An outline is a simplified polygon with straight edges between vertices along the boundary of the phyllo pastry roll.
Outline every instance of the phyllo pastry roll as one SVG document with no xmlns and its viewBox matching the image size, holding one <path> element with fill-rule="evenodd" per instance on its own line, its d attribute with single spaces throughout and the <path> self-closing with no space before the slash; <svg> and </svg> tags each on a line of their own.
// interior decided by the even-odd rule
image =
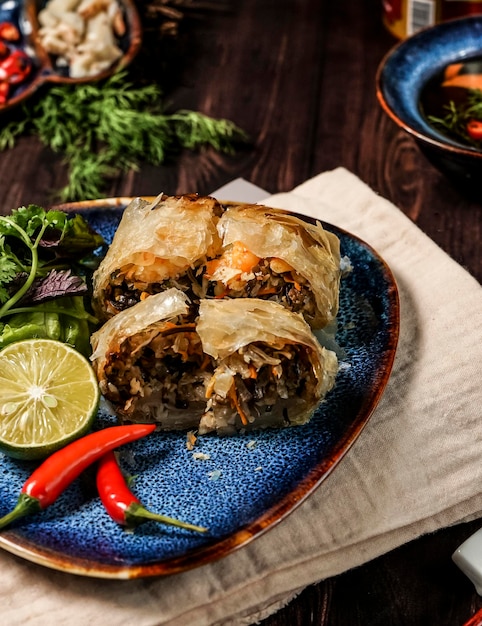
<svg viewBox="0 0 482 626">
<path fill-rule="evenodd" d="M 187 296 L 182 291 L 172 288 L 151 296 L 109 319 L 91 338 L 93 352 L 91 358 L 99 383 L 101 392 L 122 422 L 158 422 L 160 428 L 168 430 L 182 430 L 196 427 L 205 409 L 205 388 L 210 375 L 206 369 L 205 358 L 199 337 L 196 332 Z"/>
<path fill-rule="evenodd" d="M 274 302 L 254 299 L 201 300 L 197 316 L 183 291 L 171 289 L 154 295 L 111 318 L 92 336 L 92 360 L 102 394 L 110 403 L 121 422 L 156 422 L 160 430 L 180 430 L 197 429 L 199 433 L 233 434 L 239 431 L 292 426 L 306 423 L 335 382 L 338 366 L 336 354 L 320 346 L 308 325 L 301 316 Z"/>
<path fill-rule="evenodd" d="M 109 249 L 93 277 L 93 296 L 95 312 L 102 319 L 106 319 L 155 293 L 174 286 L 190 294 L 193 283 L 197 283 L 195 276 L 197 270 L 217 254 L 220 246 L 217 223 L 223 209 L 214 198 L 191 194 L 182 196 L 159 196 L 153 203 L 137 197 L 126 207 Z"/>
<path fill-rule="evenodd" d="M 204 300 L 200 303 L 197 329 L 204 351 L 213 359 L 213 372 L 206 389 L 207 406 L 199 426 L 200 434 L 212 431 L 220 433 L 231 433 L 241 429 L 252 430 L 269 427 L 284 427 L 303 424 L 309 421 L 319 404 L 334 385 L 338 367 L 337 354 L 320 346 L 310 328 L 301 315 L 291 312 L 278 303 L 257 299 L 225 299 L 221 300 Z"/>
<path fill-rule="evenodd" d="M 228 207 L 218 223 L 218 230 L 222 240 L 222 253 L 206 264 L 205 281 L 205 293 L 207 297 L 256 298 L 272 300 L 281 304 L 292 311 L 301 313 L 312 328 L 320 329 L 336 319 L 339 303 L 340 263 L 340 243 L 337 236 L 325 230 L 320 223 L 311 224 L 285 211 L 258 205 L 235 205 Z"/>
</svg>

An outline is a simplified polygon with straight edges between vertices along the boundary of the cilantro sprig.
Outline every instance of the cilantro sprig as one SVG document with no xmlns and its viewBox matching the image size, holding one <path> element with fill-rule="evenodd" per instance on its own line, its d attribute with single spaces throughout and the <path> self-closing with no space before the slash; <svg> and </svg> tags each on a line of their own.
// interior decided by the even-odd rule
<svg viewBox="0 0 482 626">
<path fill-rule="evenodd" d="M 34 336 L 60 339 L 67 338 L 84 352 L 88 351 L 90 324 L 96 323 L 95 317 L 85 308 L 83 296 L 88 290 L 86 279 L 92 253 L 104 243 L 103 238 L 91 228 L 81 215 L 69 216 L 65 212 L 44 209 L 36 204 L 14 210 L 10 215 L 0 216 L 0 348 L 12 341 Z"/>
<path fill-rule="evenodd" d="M 39 266 L 39 258 L 38 249 L 46 232 L 49 227 L 54 229 L 58 232 L 61 240 L 64 233 L 66 221 L 66 215 L 59 212 L 46 213 L 42 208 L 31 205 L 29 209 L 23 207 L 17 210 L 10 216 L 0 216 L 0 231 L 2 235 L 0 241 L 0 301 L 2 305 L 0 309 L 0 318 L 20 300 L 27 292 L 36 277 Z M 19 272 L 28 274 L 22 286 L 11 296 L 8 287 L 16 278 Z M 13 238 L 15 243 L 11 244 L 7 243 L 7 238 Z M 15 245 L 19 239 L 21 246 Z M 25 251 L 31 256 L 26 258 Z"/>
<path fill-rule="evenodd" d="M 122 171 L 137 170 L 142 162 L 160 166 L 173 151 L 182 148 L 194 150 L 208 145 L 220 152 L 233 153 L 236 145 L 247 141 L 247 135 L 232 122 L 224 119 L 215 119 L 198 112 L 183 110 L 168 114 L 163 109 L 161 88 L 156 84 L 136 85 L 129 81 L 127 71 L 122 70 L 101 83 L 64 84 L 51 87 L 35 103 L 22 106 L 22 115 L 0 129 L 0 150 L 13 147 L 21 134 L 33 134 L 54 151 L 62 154 L 69 169 L 69 182 L 58 194 L 63 201 L 102 197 L 107 179 Z"/>
</svg>

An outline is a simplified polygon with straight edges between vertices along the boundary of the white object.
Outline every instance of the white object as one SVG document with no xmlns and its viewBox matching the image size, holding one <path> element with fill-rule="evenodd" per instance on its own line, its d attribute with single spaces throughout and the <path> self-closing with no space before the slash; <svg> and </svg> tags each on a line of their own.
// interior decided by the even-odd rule
<svg viewBox="0 0 482 626">
<path fill-rule="evenodd" d="M 463 543 L 459 547 L 453 554 L 452 558 L 455 563 L 462 571 L 473 583 L 478 594 L 482 596 L 482 528 L 472 535 Z"/>
<path fill-rule="evenodd" d="M 269 196 L 269 192 L 241 178 L 236 178 L 210 194 L 220 200 L 236 202 L 257 203 L 265 199 Z"/>
</svg>

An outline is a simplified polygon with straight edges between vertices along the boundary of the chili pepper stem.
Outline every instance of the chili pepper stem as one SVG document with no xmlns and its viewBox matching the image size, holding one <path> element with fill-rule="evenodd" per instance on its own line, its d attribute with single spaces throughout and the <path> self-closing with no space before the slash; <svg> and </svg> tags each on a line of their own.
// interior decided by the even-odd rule
<svg viewBox="0 0 482 626">
<path fill-rule="evenodd" d="M 0 519 L 0 529 L 2 529 L 13 522 L 22 517 L 38 512 L 41 508 L 39 501 L 35 498 L 25 493 L 21 493 L 14 509 Z"/>
<path fill-rule="evenodd" d="M 127 525 L 135 525 L 140 523 L 143 521 L 155 521 L 169 525 L 180 527 L 185 529 L 203 533 L 207 532 L 208 529 L 204 527 L 195 525 L 185 522 L 163 515 L 154 513 L 137 503 L 132 503 L 125 512 L 125 517 Z"/>
</svg>

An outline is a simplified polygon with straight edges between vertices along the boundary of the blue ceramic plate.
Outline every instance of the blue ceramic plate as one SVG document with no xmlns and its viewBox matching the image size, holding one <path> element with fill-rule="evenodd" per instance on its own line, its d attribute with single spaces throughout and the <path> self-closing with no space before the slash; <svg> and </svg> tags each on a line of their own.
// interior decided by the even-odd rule
<svg viewBox="0 0 482 626">
<path fill-rule="evenodd" d="M 128 533 L 108 517 L 96 495 L 92 473 L 86 471 L 50 508 L 29 518 L 24 518 L 0 534 L 0 546 L 28 560 L 56 569 L 93 577 L 130 578 L 169 574 L 198 566 L 222 557 L 241 547 L 283 519 L 313 491 L 339 462 L 361 432 L 382 395 L 391 371 L 399 333 L 399 305 L 396 284 L 388 267 L 372 248 L 359 239 L 330 225 L 325 226 L 340 236 L 342 253 L 350 259 L 354 269 L 342 282 L 338 342 L 344 351 L 336 386 L 307 425 L 230 437 L 205 436 L 199 438 L 193 451 L 187 450 L 185 433 L 157 433 L 122 448 L 121 462 L 127 472 L 135 476 L 134 489 L 140 500 L 151 510 L 209 528 L 209 533 L 202 534 L 149 522 Z M 64 209 L 81 211 L 95 228 L 110 242 L 129 197 L 65 205 Z M 33 469 L 34 464 L 14 460 L 0 455 L 0 516 L 12 509 L 23 484 Z M 98 417 L 100 425 L 113 423 L 113 418 L 102 408 Z"/>
<path fill-rule="evenodd" d="M 11 52 L 18 50 L 26 53 L 32 61 L 32 69 L 28 77 L 22 82 L 12 86 L 8 99 L 4 104 L 0 103 L 0 112 L 8 110 L 23 102 L 37 91 L 43 85 L 49 83 L 80 83 L 103 79 L 129 64 L 137 54 L 140 48 L 142 39 L 140 18 L 133 0 L 118 0 L 122 11 L 126 30 L 125 34 L 116 41 L 123 53 L 122 57 L 108 69 L 93 77 L 79 78 L 73 78 L 69 77 L 67 68 L 60 68 L 56 66 L 54 57 L 50 55 L 43 49 L 38 36 L 39 26 L 36 14 L 46 5 L 48 0 L 0 0 L 0 23 L 5 22 L 14 24 L 20 32 L 20 40 L 15 42 L 5 41 Z M 3 62 L 0 58 L 0 68 Z"/>
</svg>

